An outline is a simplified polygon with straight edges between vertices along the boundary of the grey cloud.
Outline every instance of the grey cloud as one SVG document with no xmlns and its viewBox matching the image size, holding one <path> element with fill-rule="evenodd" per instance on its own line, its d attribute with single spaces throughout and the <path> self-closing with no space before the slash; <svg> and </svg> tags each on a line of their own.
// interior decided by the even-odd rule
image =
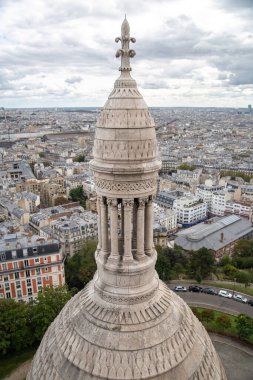
<svg viewBox="0 0 253 380">
<path fill-rule="evenodd" d="M 169 88 L 168 83 L 167 85 L 166 81 L 156 81 L 154 82 L 146 82 L 140 83 L 140 87 L 142 87 L 144 89 L 165 89 Z"/>
<path fill-rule="evenodd" d="M 82 77 L 78 76 L 73 76 L 71 77 L 66 79 L 65 82 L 69 84 L 71 84 L 80 83 L 83 79 Z"/>
</svg>

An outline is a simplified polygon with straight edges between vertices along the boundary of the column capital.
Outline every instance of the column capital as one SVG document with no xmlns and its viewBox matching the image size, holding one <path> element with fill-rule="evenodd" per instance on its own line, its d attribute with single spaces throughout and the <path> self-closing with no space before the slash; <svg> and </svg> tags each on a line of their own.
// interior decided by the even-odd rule
<svg viewBox="0 0 253 380">
<path fill-rule="evenodd" d="M 123 201 L 123 203 L 124 208 L 128 209 L 127 208 L 131 209 L 133 207 L 134 201 L 131 199 L 123 199 L 122 203 Z"/>
<path fill-rule="evenodd" d="M 138 208 L 144 208 L 146 203 L 148 202 L 148 198 L 138 198 Z"/>
<path fill-rule="evenodd" d="M 147 203 L 148 204 L 150 205 L 154 200 L 154 196 L 152 195 L 151 194 L 148 198 Z"/>
<path fill-rule="evenodd" d="M 118 202 L 116 198 L 109 198 L 107 199 L 107 203 L 110 207 L 114 207 L 117 208 L 118 206 Z"/>
</svg>

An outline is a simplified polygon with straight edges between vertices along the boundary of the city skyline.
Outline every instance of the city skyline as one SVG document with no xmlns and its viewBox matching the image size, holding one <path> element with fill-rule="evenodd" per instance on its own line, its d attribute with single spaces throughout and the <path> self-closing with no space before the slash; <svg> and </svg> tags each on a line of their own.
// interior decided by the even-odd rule
<svg viewBox="0 0 253 380">
<path fill-rule="evenodd" d="M 175 107 L 179 106 L 230 107 L 246 107 L 253 102 L 253 77 L 251 66 L 253 55 L 252 41 L 253 35 L 253 28 L 251 20 L 253 12 L 252 2 L 246 0 L 239 3 L 234 0 L 205 0 L 200 2 L 174 1 L 160 1 L 158 5 L 154 0 L 140 2 L 111 0 L 105 4 L 101 1 L 59 1 L 55 1 L 53 5 L 46 0 L 36 0 L 36 9 L 32 0 L 2 0 L 0 4 L 0 67 L 0 105 L 6 107 L 62 107 L 103 106 L 112 82 L 118 75 L 119 60 L 113 58 L 118 47 L 112 43 L 116 36 L 114 32 L 126 13 L 131 23 L 131 35 L 137 39 L 135 47 L 137 54 L 132 63 L 134 75 L 149 106 Z"/>
</svg>

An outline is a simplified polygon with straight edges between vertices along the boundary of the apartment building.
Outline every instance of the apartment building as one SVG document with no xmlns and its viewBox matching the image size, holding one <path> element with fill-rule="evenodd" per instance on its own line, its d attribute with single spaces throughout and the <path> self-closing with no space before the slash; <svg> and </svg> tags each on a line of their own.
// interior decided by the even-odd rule
<svg viewBox="0 0 253 380">
<path fill-rule="evenodd" d="M 16 300 L 29 302 L 34 300 L 42 289 L 47 286 L 61 286 L 65 284 L 64 267 L 62 253 L 58 240 L 47 240 L 36 235 L 28 237 L 19 233 L 5 235 L 0 241 L 0 298 L 12 298 Z"/>
<path fill-rule="evenodd" d="M 203 200 L 207 205 L 208 209 L 211 209 L 213 194 L 214 193 L 218 193 L 216 192 L 224 190 L 224 186 L 220 185 L 208 185 L 204 184 L 206 185 L 199 185 L 196 189 L 196 196 Z"/>
<path fill-rule="evenodd" d="M 232 199 L 233 195 L 233 193 L 229 192 L 226 190 L 218 190 L 220 191 L 213 192 L 212 195 L 211 206 L 209 210 L 212 215 L 220 216 L 224 216 L 227 202 Z"/>
<path fill-rule="evenodd" d="M 98 233 L 97 224 L 97 215 L 91 212 L 87 211 L 80 214 L 75 214 L 69 217 L 63 217 L 51 223 L 51 227 L 42 228 L 41 232 L 40 234 L 44 236 L 51 236 L 56 239 L 60 241 L 62 248 L 64 256 L 72 256 L 80 250 L 85 240 L 97 238 Z"/>
<path fill-rule="evenodd" d="M 234 214 L 242 216 L 248 219 L 253 222 L 253 217 L 252 219 L 253 213 L 253 202 L 247 201 L 240 201 L 242 202 L 236 201 L 228 201 L 226 204 L 225 210 L 225 214 Z"/>
<path fill-rule="evenodd" d="M 177 223 L 181 224 L 184 227 L 189 227 L 193 225 L 201 222 L 207 219 L 207 204 L 197 197 L 192 196 L 192 197 L 188 196 L 190 197 L 183 197 L 174 201 L 173 205 L 173 209 L 176 211 L 177 215 Z"/>
</svg>

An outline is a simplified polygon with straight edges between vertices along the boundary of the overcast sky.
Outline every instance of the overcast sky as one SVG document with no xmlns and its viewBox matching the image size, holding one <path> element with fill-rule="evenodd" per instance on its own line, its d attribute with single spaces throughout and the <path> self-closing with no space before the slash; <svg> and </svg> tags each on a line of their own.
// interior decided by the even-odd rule
<svg viewBox="0 0 253 380">
<path fill-rule="evenodd" d="M 133 47 L 136 51 L 136 55 L 132 60 L 132 75 L 137 81 L 140 90 L 149 106 L 219 106 L 246 107 L 253 102 L 253 0 L 11 0 L 0 0 L 0 107 L 87 106 L 103 106 L 118 75 L 119 59 L 115 59 L 115 53 L 119 46 L 113 41 L 120 33 L 120 28 L 126 12 L 131 29 L 131 34 L 137 40 Z"/>
</svg>

